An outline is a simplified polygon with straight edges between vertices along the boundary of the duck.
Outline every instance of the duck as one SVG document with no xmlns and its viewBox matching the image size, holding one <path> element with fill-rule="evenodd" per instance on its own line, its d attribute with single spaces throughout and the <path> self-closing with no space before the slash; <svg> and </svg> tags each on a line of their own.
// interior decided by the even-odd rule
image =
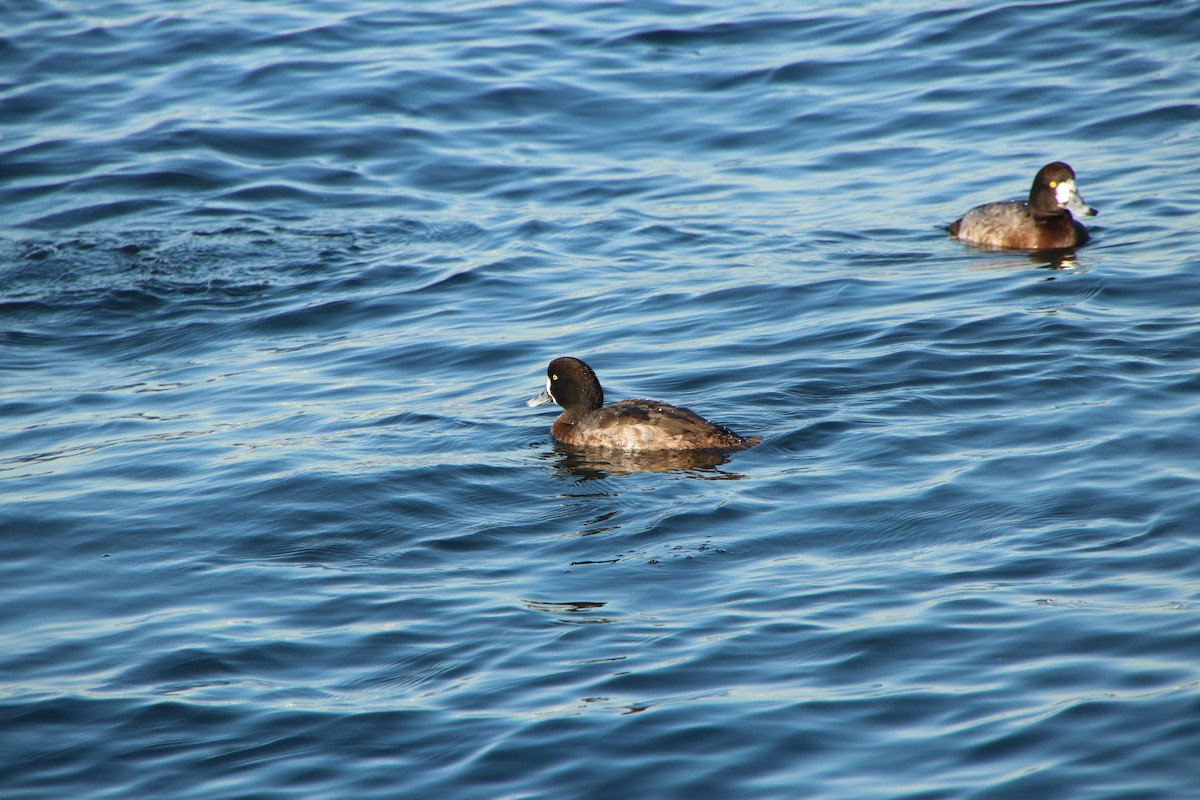
<svg viewBox="0 0 1200 800">
<path fill-rule="evenodd" d="M 1098 210 L 1086 204 L 1077 189 L 1075 172 L 1068 164 L 1059 161 L 1045 165 L 1036 174 L 1027 201 L 1008 201 L 987 203 L 972 208 L 945 229 L 957 239 L 985 247 L 1021 250 L 1066 249 L 1085 244 L 1089 238 L 1087 229 L 1076 217 L 1098 216 Z"/>
<path fill-rule="evenodd" d="M 525 403 L 529 408 L 552 402 L 564 408 L 550 428 L 553 438 L 568 446 L 628 451 L 696 451 L 729 452 L 747 449 L 759 443 L 761 436 L 743 437 L 727 428 L 709 421 L 688 409 L 649 399 L 627 399 L 604 406 L 604 393 L 598 378 L 590 366 L 579 358 L 565 356 L 556 358 L 548 364 L 545 390 Z"/>
</svg>

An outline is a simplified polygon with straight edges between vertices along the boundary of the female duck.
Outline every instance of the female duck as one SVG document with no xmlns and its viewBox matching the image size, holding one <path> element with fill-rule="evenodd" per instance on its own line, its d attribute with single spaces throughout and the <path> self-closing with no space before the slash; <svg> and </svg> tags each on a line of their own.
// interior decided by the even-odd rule
<svg viewBox="0 0 1200 800">
<path fill-rule="evenodd" d="M 552 437 L 568 445 L 628 450 L 669 451 L 689 450 L 729 451 L 746 449 L 760 442 L 762 437 L 742 437 L 726 428 L 707 421 L 690 410 L 646 399 L 629 399 L 603 406 L 603 390 L 593 370 L 584 361 L 571 357 L 559 357 L 548 365 L 546 387 L 542 394 L 526 402 L 531 407 L 554 401 L 564 409 L 551 426 Z"/>
<path fill-rule="evenodd" d="M 1036 175 L 1027 201 L 994 202 L 975 207 L 945 229 L 959 239 L 982 246 L 1009 249 L 1035 250 L 1068 248 L 1084 244 L 1088 239 L 1087 229 L 1073 216 L 1096 216 L 1099 212 L 1085 204 L 1076 187 L 1074 170 L 1064 162 L 1054 162 L 1043 167 Z"/>
</svg>

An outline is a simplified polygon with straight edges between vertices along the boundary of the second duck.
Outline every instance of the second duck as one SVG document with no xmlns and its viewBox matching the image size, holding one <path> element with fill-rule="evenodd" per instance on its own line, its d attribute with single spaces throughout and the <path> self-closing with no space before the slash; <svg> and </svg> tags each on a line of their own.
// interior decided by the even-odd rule
<svg viewBox="0 0 1200 800">
<path fill-rule="evenodd" d="M 1066 163 L 1054 162 L 1043 167 L 1036 175 L 1027 201 L 1009 201 L 988 203 L 971 209 L 945 229 L 957 238 L 983 247 L 1030 250 L 1071 248 L 1086 243 L 1089 238 L 1086 228 L 1075 216 L 1096 216 L 1099 212 L 1084 202 L 1077 189 L 1074 170 Z"/>
<path fill-rule="evenodd" d="M 568 445 L 628 450 L 662 451 L 681 450 L 733 451 L 749 448 L 760 442 L 762 437 L 743 437 L 724 427 L 708 421 L 690 410 L 647 399 L 622 400 L 604 407 L 603 390 L 594 371 L 582 360 L 572 357 L 559 357 L 549 363 L 545 390 L 526 404 L 531 407 L 553 401 L 564 409 L 551 426 L 552 437 Z"/>
</svg>

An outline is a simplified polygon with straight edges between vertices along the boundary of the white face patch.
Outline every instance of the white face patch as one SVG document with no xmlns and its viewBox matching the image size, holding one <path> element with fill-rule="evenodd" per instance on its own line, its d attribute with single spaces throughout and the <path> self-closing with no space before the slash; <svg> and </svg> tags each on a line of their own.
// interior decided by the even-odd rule
<svg viewBox="0 0 1200 800">
<path fill-rule="evenodd" d="M 545 390 L 537 396 L 527 401 L 526 404 L 529 407 L 534 407 L 551 402 L 557 402 L 550 392 L 551 380 L 547 378 Z"/>
<path fill-rule="evenodd" d="M 1064 208 L 1076 217 L 1095 216 L 1098 212 L 1086 204 L 1078 192 L 1074 180 L 1069 179 L 1060 183 L 1055 188 L 1056 200 L 1060 208 Z"/>
<path fill-rule="evenodd" d="M 1059 183 L 1055 189 L 1057 202 L 1061 206 L 1066 206 L 1073 199 L 1078 198 L 1077 191 L 1073 180 L 1068 179 Z"/>
</svg>

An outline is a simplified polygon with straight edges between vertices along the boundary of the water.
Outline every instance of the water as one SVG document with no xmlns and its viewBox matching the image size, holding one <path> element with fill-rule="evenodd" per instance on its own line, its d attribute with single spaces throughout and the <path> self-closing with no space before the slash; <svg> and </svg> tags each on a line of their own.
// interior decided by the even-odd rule
<svg viewBox="0 0 1200 800">
<path fill-rule="evenodd" d="M 1200 379 L 1198 6 L 1188 2 L 1014 3 L 972 7 L 886 0 L 858 4 L 521 2 L 216 4 L 189 0 L 167 4 L 26 2 L 5 10 L 0 59 L 0 348 L 0 782 L 5 798 L 1182 798 L 1200 795 Z M 764 444 L 706 465 L 566 453 L 549 441 L 550 410 L 526 408 L 553 356 L 586 358 L 613 399 L 644 395 L 686 405 Z M 937 230 L 973 204 L 1023 195 L 1040 165 L 1069 161 L 1098 216 L 1090 245 L 1060 257 L 974 251 Z"/>
</svg>

